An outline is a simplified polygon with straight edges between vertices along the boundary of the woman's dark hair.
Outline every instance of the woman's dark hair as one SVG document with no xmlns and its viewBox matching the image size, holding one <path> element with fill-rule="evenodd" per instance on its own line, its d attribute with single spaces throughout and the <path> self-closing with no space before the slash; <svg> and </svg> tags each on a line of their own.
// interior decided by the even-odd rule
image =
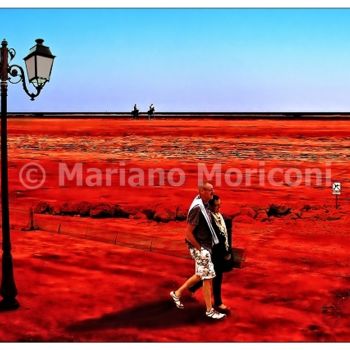
<svg viewBox="0 0 350 350">
<path fill-rule="evenodd" d="M 216 201 L 220 199 L 220 197 L 218 195 L 214 194 L 212 199 L 210 201 L 209 199 L 209 204 L 210 206 L 214 206 L 215 202 Z"/>
</svg>

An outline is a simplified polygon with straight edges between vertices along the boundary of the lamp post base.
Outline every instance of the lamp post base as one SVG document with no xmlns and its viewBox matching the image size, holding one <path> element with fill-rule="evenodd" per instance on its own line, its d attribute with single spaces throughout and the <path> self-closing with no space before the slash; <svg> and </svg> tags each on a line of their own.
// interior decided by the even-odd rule
<svg viewBox="0 0 350 350">
<path fill-rule="evenodd" d="M 5 311 L 9 311 L 18 309 L 20 305 L 18 301 L 14 298 L 15 299 L 10 298 L 12 299 L 4 299 L 0 301 L 0 312 Z"/>
</svg>

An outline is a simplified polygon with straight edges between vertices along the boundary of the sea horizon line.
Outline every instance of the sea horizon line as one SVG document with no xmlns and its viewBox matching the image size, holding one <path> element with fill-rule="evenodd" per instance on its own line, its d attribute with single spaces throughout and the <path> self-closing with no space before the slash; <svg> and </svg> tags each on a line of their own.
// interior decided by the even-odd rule
<svg viewBox="0 0 350 350">
<path fill-rule="evenodd" d="M 350 119 L 350 112 L 155 112 L 154 117 L 151 118 L 162 119 L 234 119 L 281 119 L 285 120 L 308 119 L 318 119 L 322 120 L 329 119 Z M 73 112 L 8 112 L 8 118 L 20 119 L 23 118 L 44 118 L 53 119 L 57 118 L 68 119 L 94 119 L 98 118 L 127 119 L 132 119 L 131 112 L 79 112 L 75 111 Z M 140 112 L 138 119 L 147 119 L 148 117 L 147 112 Z"/>
</svg>

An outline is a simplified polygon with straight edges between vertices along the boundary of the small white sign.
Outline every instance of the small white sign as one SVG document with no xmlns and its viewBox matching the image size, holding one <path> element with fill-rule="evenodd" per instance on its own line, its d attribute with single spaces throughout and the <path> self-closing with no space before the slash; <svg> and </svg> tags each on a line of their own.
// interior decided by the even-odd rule
<svg viewBox="0 0 350 350">
<path fill-rule="evenodd" d="M 341 183 L 339 182 L 334 182 L 332 185 L 332 191 L 334 195 L 340 195 L 341 193 Z"/>
</svg>

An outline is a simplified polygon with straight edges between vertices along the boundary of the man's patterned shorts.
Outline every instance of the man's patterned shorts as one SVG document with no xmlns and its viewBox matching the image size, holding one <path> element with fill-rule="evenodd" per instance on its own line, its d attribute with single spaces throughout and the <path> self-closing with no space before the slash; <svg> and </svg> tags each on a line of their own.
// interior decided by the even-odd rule
<svg viewBox="0 0 350 350">
<path fill-rule="evenodd" d="M 211 256 L 210 252 L 206 249 L 202 247 L 201 250 L 197 250 L 197 249 L 193 247 L 189 247 L 190 253 L 192 257 L 195 261 L 195 274 L 200 276 L 201 280 L 214 278 L 216 276 L 213 263 L 212 264 Z"/>
</svg>

